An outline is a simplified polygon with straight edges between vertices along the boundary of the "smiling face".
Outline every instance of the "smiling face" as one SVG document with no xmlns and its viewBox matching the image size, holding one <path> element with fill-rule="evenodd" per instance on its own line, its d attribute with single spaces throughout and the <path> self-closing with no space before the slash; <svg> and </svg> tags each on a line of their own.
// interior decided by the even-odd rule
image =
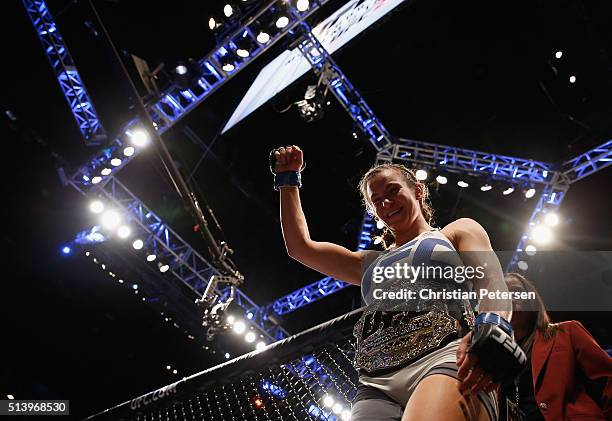
<svg viewBox="0 0 612 421">
<path fill-rule="evenodd" d="M 388 227 L 396 234 L 403 230 L 408 230 L 415 221 L 422 216 L 421 208 L 418 195 L 423 194 L 416 186 L 410 185 L 405 178 L 399 171 L 391 169 L 385 169 L 370 177 L 367 183 L 367 201 L 374 214 Z"/>
</svg>

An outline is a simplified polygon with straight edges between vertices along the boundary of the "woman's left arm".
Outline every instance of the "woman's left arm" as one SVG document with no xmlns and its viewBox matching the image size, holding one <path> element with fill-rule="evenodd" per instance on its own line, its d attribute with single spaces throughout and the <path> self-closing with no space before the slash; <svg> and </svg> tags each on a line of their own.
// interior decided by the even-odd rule
<svg viewBox="0 0 612 421">
<path fill-rule="evenodd" d="M 566 324 L 570 326 L 569 330 L 572 344 L 577 364 L 588 379 L 593 380 L 600 380 L 605 379 L 605 384 L 601 398 L 603 403 L 602 409 L 608 420 L 612 418 L 612 359 L 598 344 L 593 337 L 583 325 L 577 321 L 573 321 Z"/>
</svg>

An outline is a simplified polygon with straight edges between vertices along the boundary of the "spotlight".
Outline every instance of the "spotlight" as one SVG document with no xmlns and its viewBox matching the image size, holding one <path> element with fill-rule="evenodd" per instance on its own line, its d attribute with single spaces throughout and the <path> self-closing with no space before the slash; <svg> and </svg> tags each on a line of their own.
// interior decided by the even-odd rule
<svg viewBox="0 0 612 421">
<path fill-rule="evenodd" d="M 178 372 L 175 368 L 172 372 L 174 372 L 172 373 L 176 375 Z"/>
<path fill-rule="evenodd" d="M 385 226 L 384 222 L 382 220 L 378 220 L 376 223 L 377 230 L 378 229 L 383 229 Z"/>
<path fill-rule="evenodd" d="M 569 81 L 572 85 L 573 84 L 576 82 L 576 76 L 572 75 L 573 76 L 570 76 Z"/>
<path fill-rule="evenodd" d="M 278 18 L 276 22 L 276 27 L 280 29 L 284 28 L 288 25 L 289 21 L 289 20 L 286 16 L 282 16 Z"/>
<path fill-rule="evenodd" d="M 465 188 L 469 186 L 470 185 L 466 182 L 461 180 L 459 181 L 458 181 L 457 185 L 462 188 Z"/>
<path fill-rule="evenodd" d="M 175 69 L 175 73 L 178 75 L 183 75 L 187 74 L 188 70 L 186 66 L 182 64 L 178 64 Z"/>
<path fill-rule="evenodd" d="M 332 409 L 333 413 L 338 414 L 340 414 L 344 408 L 343 408 L 342 404 L 338 403 L 337 403 L 333 405 Z"/>
<path fill-rule="evenodd" d="M 253 316 L 254 316 L 252 312 L 248 312 L 247 314 L 247 318 L 250 320 L 252 320 Z"/>
<path fill-rule="evenodd" d="M 555 213 L 547 213 L 544 219 L 546 225 L 551 226 L 551 227 L 554 226 L 558 225 L 559 221 L 559 218 L 557 214 Z"/>
<path fill-rule="evenodd" d="M 255 341 L 256 337 L 255 333 L 253 332 L 248 332 L 245 336 L 245 340 L 247 343 L 251 343 Z"/>
<path fill-rule="evenodd" d="M 224 71 L 229 72 L 233 71 L 235 68 L 235 66 L 234 65 L 230 63 L 227 63 L 223 65 L 222 68 Z"/>
<path fill-rule="evenodd" d="M 135 151 L 134 147 L 130 146 L 127 146 L 123 151 L 123 152 L 126 157 L 131 157 L 133 155 Z"/>
<path fill-rule="evenodd" d="M 104 206 L 103 202 L 99 201 L 96 200 L 96 201 L 91 202 L 89 207 L 92 213 L 98 214 L 104 211 Z"/>
<path fill-rule="evenodd" d="M 169 269 L 169 265 L 165 264 L 162 265 L 160 262 L 159 267 L 159 271 L 162 273 L 164 273 L 168 271 Z"/>
<path fill-rule="evenodd" d="M 218 20 L 213 16 L 209 18 L 208 24 L 209 28 L 212 32 L 213 31 L 221 26 L 222 26 L 222 24 L 221 20 Z"/>
<path fill-rule="evenodd" d="M 116 211 L 112 210 L 108 210 L 103 214 L 101 218 L 101 222 L 104 227 L 108 229 L 112 229 L 116 228 L 119 224 L 121 220 L 120 216 Z"/>
<path fill-rule="evenodd" d="M 225 356 L 226 359 L 229 359 L 230 358 L 230 354 L 226 352 L 224 356 Z"/>
<path fill-rule="evenodd" d="M 171 368 L 170 364 L 169 366 L 168 364 L 166 367 L 167 370 L 170 370 Z"/>
<path fill-rule="evenodd" d="M 545 243 L 549 242 L 552 238 L 552 234 L 551 230 L 547 227 L 542 225 L 537 225 L 532 228 L 531 234 L 534 241 L 538 243 Z"/>
<path fill-rule="evenodd" d="M 260 350 L 266 347 L 266 343 L 263 341 L 259 341 L 256 345 L 256 350 Z"/>
<path fill-rule="evenodd" d="M 235 320 L 235 317 L 232 315 L 228 315 L 226 319 L 227 323 L 229 324 L 233 324 Z"/>
<path fill-rule="evenodd" d="M 119 227 L 117 231 L 117 234 L 120 238 L 125 239 L 129 237 L 131 233 L 131 231 L 129 227 L 125 225 L 123 225 Z"/>
<path fill-rule="evenodd" d="M 264 403 L 261 397 L 257 396 L 255 396 L 252 401 L 255 408 L 258 409 L 262 408 L 264 405 Z"/>
<path fill-rule="evenodd" d="M 132 247 L 137 250 L 139 250 L 143 248 L 144 244 L 142 240 L 141 239 L 137 239 L 132 243 Z"/>
<path fill-rule="evenodd" d="M 101 171 L 101 175 L 103 176 L 107 176 L 111 174 L 112 170 L 108 168 L 103 168 Z"/>
<path fill-rule="evenodd" d="M 146 259 L 148 262 L 152 262 L 156 259 L 156 255 L 154 254 L 151 254 L 147 255 Z"/>
<path fill-rule="evenodd" d="M 262 31 L 262 32 L 259 33 L 256 38 L 259 43 L 264 44 L 268 43 L 270 39 L 270 35 L 267 33 Z"/>
<path fill-rule="evenodd" d="M 521 260 L 521 261 L 518 262 L 517 265 L 520 270 L 525 271 L 528 269 L 528 265 L 527 262 Z"/>
<path fill-rule="evenodd" d="M 514 192 L 514 188 L 513 187 L 509 187 L 505 189 L 502 193 L 504 195 L 508 195 Z"/>
<path fill-rule="evenodd" d="M 420 169 L 416 171 L 415 176 L 418 181 L 423 181 L 427 179 L 428 175 L 427 171 L 423 170 L 424 169 Z"/>
<path fill-rule="evenodd" d="M 296 7 L 299 12 L 304 12 L 308 10 L 309 6 L 309 0 L 297 0 Z"/>
<path fill-rule="evenodd" d="M 250 54 L 248 50 L 244 49 L 237 49 L 236 53 L 239 57 L 244 58 L 250 57 L 249 56 Z"/>
<path fill-rule="evenodd" d="M 335 401 L 334 401 L 333 397 L 327 394 L 324 398 L 323 401 L 324 406 L 328 407 L 332 407 L 333 406 Z"/>
<path fill-rule="evenodd" d="M 137 129 L 132 132 L 128 133 L 128 134 L 133 145 L 139 147 L 143 147 L 147 145 L 149 143 L 150 139 L 149 135 L 146 130 L 142 129 Z"/>
<path fill-rule="evenodd" d="M 448 180 L 447 181 L 447 177 L 440 175 L 436 177 L 436 181 L 440 184 L 447 184 Z"/>
<path fill-rule="evenodd" d="M 113 158 L 110 162 L 111 165 L 115 167 L 116 167 L 120 166 L 122 162 L 121 159 L 117 158 Z"/>
<path fill-rule="evenodd" d="M 535 255 L 537 250 L 535 246 L 531 244 L 530 244 L 525 247 L 525 251 L 527 254 L 527 255 L 531 256 Z"/>
<path fill-rule="evenodd" d="M 233 325 L 233 329 L 235 333 L 240 334 L 244 333 L 246 330 L 246 326 L 244 322 L 242 321 L 236 321 Z"/>
<path fill-rule="evenodd" d="M 135 291 L 136 290 L 138 289 L 138 285 L 137 284 L 133 284 L 132 287 Z"/>
<path fill-rule="evenodd" d="M 101 182 L 102 180 L 102 178 L 98 176 L 94 176 L 91 180 L 92 184 L 97 184 Z"/>
<path fill-rule="evenodd" d="M 62 249 L 62 253 L 66 255 L 70 254 L 72 250 L 71 249 L 69 246 L 64 246 Z"/>
<path fill-rule="evenodd" d="M 341 414 L 341 420 L 344 421 L 349 421 L 351 418 L 351 411 L 347 410 L 343 410 Z"/>
<path fill-rule="evenodd" d="M 561 59 L 563 55 L 563 52 L 562 51 L 558 51 L 555 53 L 555 57 L 558 59 Z"/>
<path fill-rule="evenodd" d="M 480 190 L 484 192 L 489 191 L 492 189 L 492 186 L 488 184 L 484 184 L 486 185 L 481 186 Z"/>
<path fill-rule="evenodd" d="M 229 18 L 233 13 L 234 12 L 232 7 L 230 4 L 226 4 L 223 9 L 223 12 L 225 16 Z"/>
<path fill-rule="evenodd" d="M 11 394 L 7 394 L 7 398 L 10 400 L 14 400 L 15 399 L 13 395 Z"/>
<path fill-rule="evenodd" d="M 534 188 L 528 188 L 530 189 L 526 190 L 524 194 L 527 199 L 531 198 L 535 195 L 536 191 Z"/>
</svg>

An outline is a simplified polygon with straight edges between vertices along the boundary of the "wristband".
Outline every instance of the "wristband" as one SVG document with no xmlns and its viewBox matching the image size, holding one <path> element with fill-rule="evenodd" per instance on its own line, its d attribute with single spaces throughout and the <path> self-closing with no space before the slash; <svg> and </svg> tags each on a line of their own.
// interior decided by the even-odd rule
<svg viewBox="0 0 612 421">
<path fill-rule="evenodd" d="M 513 330 L 511 324 L 498 314 L 492 313 L 479 313 L 475 319 L 474 324 L 475 327 L 481 324 L 493 324 L 498 326 L 504 330 L 508 335 L 513 335 Z"/>
<path fill-rule="evenodd" d="M 287 186 L 294 186 L 300 188 L 302 187 L 301 177 L 301 173 L 296 171 L 288 171 L 284 172 L 278 173 L 274 175 L 274 186 L 275 190 L 279 191 L 280 187 Z"/>
</svg>

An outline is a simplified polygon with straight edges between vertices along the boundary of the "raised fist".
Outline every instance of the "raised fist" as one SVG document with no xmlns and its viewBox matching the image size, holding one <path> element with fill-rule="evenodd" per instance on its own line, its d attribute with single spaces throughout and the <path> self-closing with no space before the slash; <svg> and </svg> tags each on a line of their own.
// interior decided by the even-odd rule
<svg viewBox="0 0 612 421">
<path fill-rule="evenodd" d="M 294 171 L 299 172 L 302 168 L 304 163 L 302 150 L 297 146 L 293 145 L 277 148 L 274 152 L 275 161 L 274 168 L 274 172 L 277 173 L 289 171 Z"/>
</svg>

